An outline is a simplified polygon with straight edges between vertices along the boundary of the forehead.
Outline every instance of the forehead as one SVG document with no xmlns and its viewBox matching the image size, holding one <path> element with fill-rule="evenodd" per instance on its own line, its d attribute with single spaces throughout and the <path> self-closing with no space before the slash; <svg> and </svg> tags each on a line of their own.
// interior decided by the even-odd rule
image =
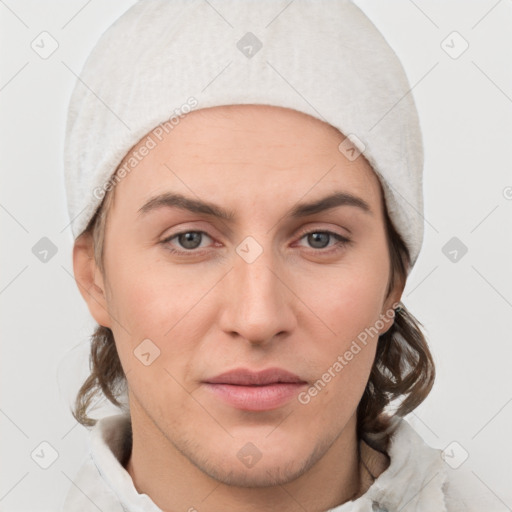
<svg viewBox="0 0 512 512">
<path fill-rule="evenodd" d="M 338 130 L 329 124 L 306 114 L 292 109 L 267 105 L 227 105 L 194 111 L 186 117 L 176 131 L 175 138 L 179 137 L 182 143 L 218 145 L 242 152 L 249 149 L 264 148 L 285 148 L 295 147 L 299 154 L 303 153 L 300 148 L 307 149 L 310 154 L 312 149 L 320 151 L 335 150 L 344 137 Z"/>
<path fill-rule="evenodd" d="M 365 201 L 371 203 L 379 202 L 381 193 L 378 179 L 362 154 L 352 162 L 338 149 L 345 136 L 332 126 L 306 114 L 290 109 L 265 105 L 230 105 L 197 110 L 185 115 L 175 127 L 161 125 L 147 135 L 127 154 L 120 167 L 128 167 L 129 162 L 136 163 L 129 175 L 116 186 L 115 194 L 138 196 L 140 203 L 144 196 L 171 189 L 203 196 L 215 196 L 222 201 L 236 194 L 240 199 L 253 200 L 256 193 L 284 197 L 289 193 L 297 197 L 304 194 L 323 193 L 341 188 L 364 197 Z"/>
</svg>

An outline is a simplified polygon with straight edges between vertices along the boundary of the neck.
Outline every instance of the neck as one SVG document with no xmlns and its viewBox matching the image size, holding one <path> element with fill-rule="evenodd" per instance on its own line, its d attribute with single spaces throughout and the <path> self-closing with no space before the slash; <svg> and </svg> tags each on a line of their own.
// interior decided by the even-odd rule
<svg viewBox="0 0 512 512">
<path fill-rule="evenodd" d="M 354 498 L 361 490 L 355 418 L 352 418 L 323 456 L 310 469 L 294 480 L 275 486 L 252 488 L 227 485 L 212 478 L 192 463 L 181 453 L 174 446 L 139 405 L 132 401 L 130 405 L 132 422 L 132 451 L 126 467 L 138 492 L 146 494 L 164 511 L 171 512 L 183 510 L 192 512 L 206 508 L 211 512 L 238 511 L 250 512 L 277 510 L 284 512 L 327 510 Z"/>
</svg>

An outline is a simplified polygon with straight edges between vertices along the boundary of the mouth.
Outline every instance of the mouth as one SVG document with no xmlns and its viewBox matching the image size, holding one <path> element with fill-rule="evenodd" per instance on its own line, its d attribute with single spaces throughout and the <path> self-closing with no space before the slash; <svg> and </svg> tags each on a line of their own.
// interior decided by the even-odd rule
<svg viewBox="0 0 512 512">
<path fill-rule="evenodd" d="M 251 411 L 264 411 L 276 409 L 288 403 L 307 383 L 296 375 L 280 368 L 270 368 L 265 370 L 257 372 L 245 369 L 235 369 L 203 381 L 205 388 L 217 398 L 240 410 Z"/>
</svg>

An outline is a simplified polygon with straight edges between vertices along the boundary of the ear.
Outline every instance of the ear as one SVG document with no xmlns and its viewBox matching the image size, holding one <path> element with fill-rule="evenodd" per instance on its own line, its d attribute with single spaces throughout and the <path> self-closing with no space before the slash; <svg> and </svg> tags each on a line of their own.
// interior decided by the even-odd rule
<svg viewBox="0 0 512 512">
<path fill-rule="evenodd" d="M 87 304 L 89 311 L 98 324 L 105 327 L 111 327 L 111 321 L 107 305 L 104 282 L 103 276 L 96 264 L 94 257 L 94 249 L 93 238 L 90 233 L 84 233 L 77 238 L 74 244 L 73 253 L 73 264 L 75 280 L 82 296 Z"/>
<path fill-rule="evenodd" d="M 402 296 L 405 285 L 405 279 L 397 279 L 393 288 L 385 300 L 383 306 L 381 313 L 381 319 L 383 319 L 384 326 L 379 331 L 379 335 L 385 334 L 392 326 L 394 322 L 395 314 L 395 309 L 397 308 Z"/>
</svg>

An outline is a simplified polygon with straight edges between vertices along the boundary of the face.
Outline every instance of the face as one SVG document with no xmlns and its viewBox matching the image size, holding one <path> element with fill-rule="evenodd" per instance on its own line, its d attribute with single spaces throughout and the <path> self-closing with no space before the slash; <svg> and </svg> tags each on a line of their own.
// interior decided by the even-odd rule
<svg viewBox="0 0 512 512">
<path fill-rule="evenodd" d="M 227 484 L 258 487 L 291 481 L 342 446 L 349 431 L 355 431 L 355 415 L 373 363 L 378 335 L 390 328 L 389 310 L 400 295 L 387 293 L 390 265 L 379 182 L 363 155 L 351 162 L 337 148 L 345 137 L 329 125 L 297 111 L 269 106 L 231 106 L 195 111 L 184 118 L 114 187 L 114 201 L 108 216 L 104 249 L 104 276 L 95 271 L 95 286 L 102 291 L 105 309 L 89 306 L 98 323 L 111 327 L 128 384 L 131 413 L 207 475 Z M 137 153 L 148 140 L 144 139 L 132 150 Z"/>
</svg>

